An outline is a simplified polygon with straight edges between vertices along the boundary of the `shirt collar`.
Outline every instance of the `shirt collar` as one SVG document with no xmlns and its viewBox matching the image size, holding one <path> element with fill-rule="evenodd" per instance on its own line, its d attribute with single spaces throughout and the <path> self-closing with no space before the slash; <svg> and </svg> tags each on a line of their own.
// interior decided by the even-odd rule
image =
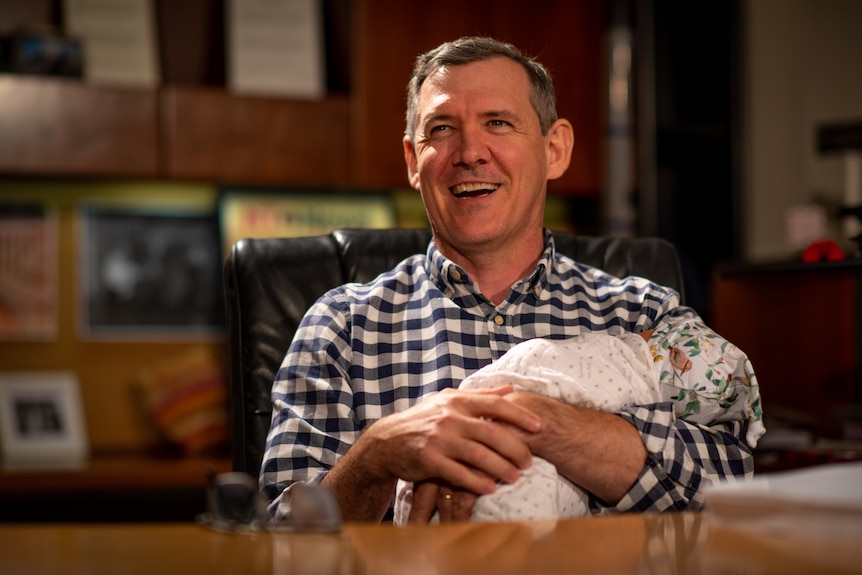
<svg viewBox="0 0 862 575">
<path fill-rule="evenodd" d="M 428 272 L 432 281 L 449 299 L 468 297 L 472 299 L 478 296 L 484 300 L 473 281 L 462 267 L 445 257 L 436 247 L 433 237 L 426 252 Z M 544 229 L 544 250 L 531 273 L 514 284 L 507 300 L 511 302 L 518 300 L 531 293 L 539 297 L 547 282 L 548 270 L 552 269 L 556 251 L 553 235 L 550 230 Z"/>
</svg>

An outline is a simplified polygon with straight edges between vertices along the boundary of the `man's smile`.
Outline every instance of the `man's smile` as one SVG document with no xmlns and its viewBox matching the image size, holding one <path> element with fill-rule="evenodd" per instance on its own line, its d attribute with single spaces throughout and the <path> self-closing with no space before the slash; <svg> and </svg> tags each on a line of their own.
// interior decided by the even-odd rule
<svg viewBox="0 0 862 575">
<path fill-rule="evenodd" d="M 467 183 L 455 185 L 449 189 L 457 198 L 462 199 L 475 198 L 489 195 L 495 191 L 501 184 L 486 183 L 484 182 L 477 182 L 475 183 Z"/>
</svg>

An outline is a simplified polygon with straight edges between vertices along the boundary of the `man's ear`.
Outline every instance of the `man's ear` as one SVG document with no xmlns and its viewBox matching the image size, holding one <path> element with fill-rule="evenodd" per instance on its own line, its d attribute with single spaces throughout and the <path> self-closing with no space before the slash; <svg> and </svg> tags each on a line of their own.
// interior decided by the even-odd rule
<svg viewBox="0 0 862 575">
<path fill-rule="evenodd" d="M 415 147 L 406 136 L 403 140 L 404 154 L 408 177 L 408 180 L 412 188 L 419 190 L 418 162 L 415 151 Z"/>
<path fill-rule="evenodd" d="M 546 138 L 548 165 L 548 179 L 551 180 L 561 177 L 569 167 L 573 148 L 573 127 L 569 121 L 561 118 L 556 121 L 551 127 Z"/>
</svg>

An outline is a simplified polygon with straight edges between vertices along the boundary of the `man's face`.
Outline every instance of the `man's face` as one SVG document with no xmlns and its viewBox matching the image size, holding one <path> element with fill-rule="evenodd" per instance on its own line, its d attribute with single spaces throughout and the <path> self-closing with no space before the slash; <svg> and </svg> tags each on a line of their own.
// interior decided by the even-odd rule
<svg viewBox="0 0 862 575">
<path fill-rule="evenodd" d="M 420 191 L 440 249 L 450 257 L 455 253 L 469 254 L 478 249 L 505 246 L 507 242 L 539 238 L 543 221 L 548 167 L 548 139 L 542 135 L 537 114 L 530 103 L 530 85 L 526 71 L 517 63 L 505 57 L 496 57 L 485 61 L 443 68 L 429 76 L 420 90 L 418 124 L 413 148 L 405 140 L 405 156 L 411 185 Z"/>
</svg>

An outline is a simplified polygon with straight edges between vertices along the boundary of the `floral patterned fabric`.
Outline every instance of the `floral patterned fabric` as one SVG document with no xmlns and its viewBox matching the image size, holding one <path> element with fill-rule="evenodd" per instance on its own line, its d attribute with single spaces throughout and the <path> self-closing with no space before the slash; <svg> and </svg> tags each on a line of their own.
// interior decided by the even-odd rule
<svg viewBox="0 0 862 575">
<path fill-rule="evenodd" d="M 648 345 L 659 375 L 659 391 L 665 401 L 673 401 L 676 417 L 708 425 L 720 421 L 739 419 L 748 421 L 746 441 L 753 449 L 764 432 L 759 385 L 749 358 L 738 348 L 698 320 L 687 319 L 661 324 L 650 336 Z"/>
</svg>

